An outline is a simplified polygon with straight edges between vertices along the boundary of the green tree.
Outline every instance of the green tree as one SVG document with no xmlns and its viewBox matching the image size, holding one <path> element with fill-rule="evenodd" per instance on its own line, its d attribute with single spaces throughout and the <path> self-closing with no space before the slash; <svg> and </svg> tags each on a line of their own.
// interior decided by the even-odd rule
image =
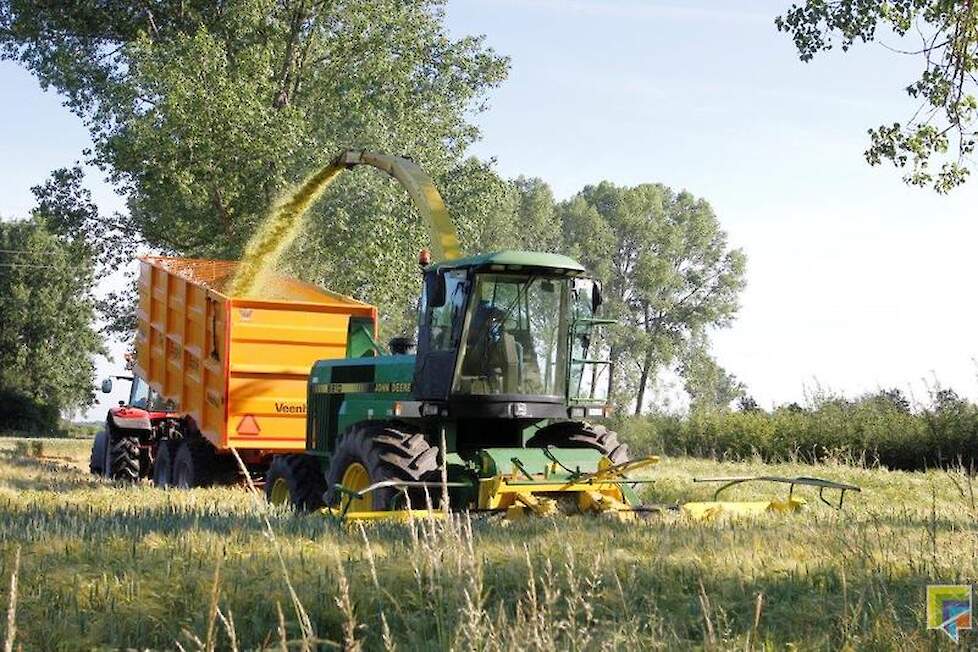
<svg viewBox="0 0 978 652">
<path fill-rule="evenodd" d="M 0 223 L 0 343 L 0 427 L 22 430 L 48 432 L 57 426 L 60 412 L 90 406 L 93 401 L 93 356 L 104 353 L 100 340 L 94 328 L 95 311 L 92 293 L 95 271 L 85 242 L 56 236 L 39 213 L 29 220 Z"/>
<path fill-rule="evenodd" d="M 745 258 L 740 250 L 728 247 L 727 238 L 708 203 L 684 191 L 677 193 L 660 184 L 645 184 L 628 188 L 605 182 L 588 187 L 560 206 L 566 245 L 603 282 L 608 314 L 620 322 L 612 329 L 610 347 L 610 384 L 613 400 L 621 407 L 635 399 L 635 413 L 641 413 L 650 379 L 686 349 L 692 337 L 707 328 L 728 326 L 738 308 L 738 295 L 744 286 Z"/>
<path fill-rule="evenodd" d="M 920 56 L 923 69 L 920 77 L 904 89 L 919 106 L 908 121 L 882 125 L 869 131 L 871 142 L 864 155 L 872 166 L 888 161 L 898 168 L 907 169 L 903 180 L 912 185 L 930 186 L 943 193 L 963 183 L 969 174 L 975 145 L 978 104 L 975 95 L 978 60 L 978 4 L 968 0 L 928 0 L 846 1 L 807 0 L 804 4 L 794 5 L 776 20 L 777 28 L 791 35 L 802 61 L 810 61 L 819 52 L 829 50 L 839 41 L 844 52 L 856 43 L 878 40 L 880 31 L 902 37 L 912 33 L 919 36 L 919 44 L 908 49 L 891 49 L 902 54 Z M 932 159 L 939 163 L 939 170 L 931 166 Z"/>
<path fill-rule="evenodd" d="M 202 0 L 82 0 L 70 3 L 0 0 L 0 53 L 30 68 L 44 87 L 55 87 L 90 130 L 94 144 L 90 158 L 128 199 L 128 224 L 151 248 L 183 255 L 236 258 L 274 197 L 344 147 L 354 146 L 411 156 L 439 180 L 463 234 L 483 234 L 484 206 L 505 204 L 506 183 L 485 184 L 494 173 L 488 166 L 463 159 L 464 151 L 479 136 L 469 117 L 484 108 L 487 91 L 505 78 L 508 63 L 475 37 L 453 38 L 446 32 L 442 0 L 234 0 L 218 3 Z M 289 259 L 291 269 L 309 280 L 379 303 L 385 315 L 397 316 L 416 291 L 415 260 L 428 235 L 400 188 L 375 173 L 357 171 L 341 178 L 311 215 L 301 241 Z"/>
<path fill-rule="evenodd" d="M 45 227 L 54 235 L 71 241 L 80 254 L 94 262 L 94 278 L 97 282 L 116 272 L 130 262 L 139 243 L 138 234 L 134 232 L 126 217 L 117 213 L 110 216 L 101 214 L 88 189 L 83 185 L 84 173 L 78 164 L 72 167 L 54 170 L 44 183 L 31 188 L 37 202 L 34 212 L 44 217 Z M 134 277 L 129 279 L 122 289 L 109 291 L 95 301 L 103 332 L 111 336 L 128 335 L 135 329 L 135 315 L 133 310 L 137 295 Z"/>
<path fill-rule="evenodd" d="M 744 384 L 718 364 L 710 352 L 708 339 L 703 331 L 693 334 L 681 357 L 679 372 L 684 382 L 684 388 L 690 399 L 690 412 L 728 410 L 732 402 L 745 396 L 746 388 Z"/>
<path fill-rule="evenodd" d="M 511 183 L 516 196 L 515 213 L 514 217 L 517 228 L 513 238 L 514 246 L 527 250 L 549 252 L 562 252 L 564 247 L 561 224 L 553 194 L 549 186 L 541 179 L 520 176 Z"/>
</svg>

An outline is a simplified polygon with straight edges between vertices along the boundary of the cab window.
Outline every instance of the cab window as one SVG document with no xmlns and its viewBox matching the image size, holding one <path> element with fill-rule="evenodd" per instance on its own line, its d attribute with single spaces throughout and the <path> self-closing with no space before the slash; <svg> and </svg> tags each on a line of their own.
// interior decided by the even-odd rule
<svg viewBox="0 0 978 652">
<path fill-rule="evenodd" d="M 151 390 L 148 384 L 143 378 L 135 377 L 132 384 L 129 403 L 130 406 L 145 409 L 149 408 Z"/>
<path fill-rule="evenodd" d="M 430 315 L 431 350 L 436 351 L 453 349 L 453 334 L 456 322 L 462 313 L 465 302 L 465 283 L 466 275 L 464 271 L 450 271 L 445 274 L 446 299 L 444 305 L 431 308 Z"/>
</svg>

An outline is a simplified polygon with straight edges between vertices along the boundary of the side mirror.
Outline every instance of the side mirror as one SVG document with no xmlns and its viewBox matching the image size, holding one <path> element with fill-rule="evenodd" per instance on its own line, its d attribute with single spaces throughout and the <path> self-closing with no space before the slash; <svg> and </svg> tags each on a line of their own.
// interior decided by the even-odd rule
<svg viewBox="0 0 978 652">
<path fill-rule="evenodd" d="M 592 309 L 592 313 L 596 313 L 598 309 L 603 302 L 603 299 L 601 291 L 600 283 L 594 280 L 592 287 L 591 305 Z"/>
<path fill-rule="evenodd" d="M 425 276 L 427 307 L 440 307 L 445 305 L 446 297 L 446 284 L 444 275 L 436 272 L 428 272 Z"/>
<path fill-rule="evenodd" d="M 101 384 L 101 392 L 107 394 L 111 393 L 113 389 L 113 382 L 111 378 L 104 378 Z"/>
</svg>

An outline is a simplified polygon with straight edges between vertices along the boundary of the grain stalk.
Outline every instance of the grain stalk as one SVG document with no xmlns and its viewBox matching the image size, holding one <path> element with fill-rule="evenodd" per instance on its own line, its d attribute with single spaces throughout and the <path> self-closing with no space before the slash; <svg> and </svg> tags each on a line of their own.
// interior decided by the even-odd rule
<svg viewBox="0 0 978 652">
<path fill-rule="evenodd" d="M 220 574 L 223 561 L 223 557 L 219 557 L 214 572 L 210 598 L 211 598 L 204 649 L 207 652 L 214 652 L 216 645 L 215 635 L 216 633 L 216 625 L 219 609 L 220 587 Z"/>
<path fill-rule="evenodd" d="M 226 617 L 218 607 L 217 614 L 224 627 L 229 640 L 229 646 L 232 652 L 238 652 L 237 636 L 234 624 L 233 615 L 229 608 L 227 616 Z"/>
<path fill-rule="evenodd" d="M 7 627 L 4 648 L 4 652 L 13 652 L 14 644 L 16 636 L 16 613 L 17 599 L 18 579 L 21 551 L 20 546 L 15 550 L 14 565 L 10 580 L 9 589 L 9 597 L 7 615 Z"/>
<path fill-rule="evenodd" d="M 364 549 L 368 564 L 372 581 L 375 588 L 379 593 L 381 590 L 381 586 L 379 582 L 375 561 L 370 542 L 365 529 L 361 521 L 357 521 L 357 525 L 364 543 Z"/>
<path fill-rule="evenodd" d="M 288 638 L 286 624 L 280 601 L 276 601 L 276 606 L 278 621 L 278 631 L 280 652 L 288 652 Z"/>
<path fill-rule="evenodd" d="M 254 484 L 248 471 L 236 449 L 232 446 L 230 449 L 244 477 L 255 506 L 265 526 L 265 534 L 271 543 L 279 562 L 302 633 L 302 649 L 312 651 L 312 645 L 316 640 L 315 632 L 310 619 L 295 590 L 279 543 L 275 535 L 267 514 L 268 504 L 261 497 Z"/>
<path fill-rule="evenodd" d="M 396 648 L 385 613 L 381 610 L 382 638 L 385 652 L 395 652 Z"/>
<path fill-rule="evenodd" d="M 763 607 L 764 597 L 764 593 L 758 593 L 756 598 L 755 605 L 754 616 L 751 630 L 749 634 L 745 648 L 746 652 L 750 652 L 757 644 L 758 640 L 758 635 Z"/>
<path fill-rule="evenodd" d="M 717 642 L 715 630 L 711 617 L 711 604 L 701 578 L 699 581 L 699 601 L 701 606 L 702 616 L 704 622 L 706 638 L 709 647 L 715 647 Z"/>
<path fill-rule="evenodd" d="M 347 652 L 358 652 L 362 646 L 355 636 L 358 628 L 353 602 L 349 590 L 349 583 L 341 559 L 337 556 L 335 560 L 337 568 L 339 594 L 335 601 L 344 619 L 342 627 L 343 633 L 343 649 Z"/>
</svg>

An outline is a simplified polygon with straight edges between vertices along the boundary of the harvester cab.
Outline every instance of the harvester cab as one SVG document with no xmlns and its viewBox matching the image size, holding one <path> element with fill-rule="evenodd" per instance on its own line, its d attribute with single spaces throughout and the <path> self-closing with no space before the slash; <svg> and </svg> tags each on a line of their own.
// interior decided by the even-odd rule
<svg viewBox="0 0 978 652">
<path fill-rule="evenodd" d="M 585 276 L 583 266 L 562 255 L 515 251 L 507 251 L 435 264 L 426 269 L 419 311 L 418 344 L 413 393 L 422 403 L 422 412 L 448 411 L 471 418 L 547 419 L 604 415 L 607 361 L 587 358 L 597 320 L 594 314 L 601 301 L 598 284 Z"/>
</svg>

